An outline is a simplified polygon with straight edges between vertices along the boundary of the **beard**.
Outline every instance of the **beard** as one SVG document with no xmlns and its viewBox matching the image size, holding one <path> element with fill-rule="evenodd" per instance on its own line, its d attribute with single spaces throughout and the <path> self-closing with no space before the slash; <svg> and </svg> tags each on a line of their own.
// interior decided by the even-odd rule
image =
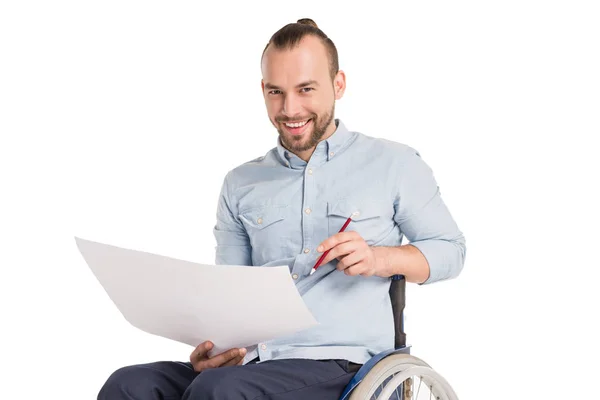
<svg viewBox="0 0 600 400">
<path fill-rule="evenodd" d="M 312 122 L 312 131 L 306 140 L 305 135 L 295 136 L 286 132 L 278 125 L 275 126 L 280 136 L 281 141 L 284 147 L 293 152 L 303 152 L 315 147 L 324 136 L 333 119 L 335 108 L 334 104 L 329 112 L 326 112 L 319 116 L 315 114 L 309 117 Z M 290 121 L 290 119 L 284 118 L 276 118 L 276 121 L 281 124 Z"/>
</svg>

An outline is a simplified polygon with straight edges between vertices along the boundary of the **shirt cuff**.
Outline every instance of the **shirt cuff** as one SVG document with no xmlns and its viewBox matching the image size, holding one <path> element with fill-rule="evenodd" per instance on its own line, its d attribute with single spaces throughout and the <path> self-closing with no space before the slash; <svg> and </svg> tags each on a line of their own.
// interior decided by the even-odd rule
<svg viewBox="0 0 600 400">
<path fill-rule="evenodd" d="M 410 244 L 419 249 L 426 259 L 429 266 L 429 276 L 425 282 L 420 283 L 421 285 L 428 284 L 443 280 L 455 278 L 459 273 L 463 264 L 462 259 L 463 257 L 459 247 L 454 243 L 443 240 L 431 239 L 427 240 L 412 242 Z"/>
<path fill-rule="evenodd" d="M 243 361 L 243 365 L 245 365 L 249 362 L 259 357 L 257 347 L 257 345 L 255 345 L 247 347 L 247 351 L 248 351 Z"/>
</svg>

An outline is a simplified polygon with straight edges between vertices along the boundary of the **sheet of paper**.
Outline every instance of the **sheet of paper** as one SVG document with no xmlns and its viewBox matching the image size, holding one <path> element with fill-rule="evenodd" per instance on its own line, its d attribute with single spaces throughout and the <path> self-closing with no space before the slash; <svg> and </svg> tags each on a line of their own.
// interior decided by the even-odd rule
<svg viewBox="0 0 600 400">
<path fill-rule="evenodd" d="M 209 339 L 215 344 L 212 354 L 217 354 L 230 348 L 248 346 L 306 329 L 318 323 L 305 305 L 294 284 L 287 266 L 269 267 L 230 266 L 201 264 L 91 241 L 75 237 L 77 246 L 86 262 L 104 289 L 128 322 L 145 332 L 195 346 Z"/>
</svg>

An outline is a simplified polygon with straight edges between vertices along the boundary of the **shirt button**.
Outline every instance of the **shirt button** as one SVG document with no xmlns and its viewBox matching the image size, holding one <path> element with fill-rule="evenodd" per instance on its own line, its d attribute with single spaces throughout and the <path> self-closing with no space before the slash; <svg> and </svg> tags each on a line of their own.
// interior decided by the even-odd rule
<svg viewBox="0 0 600 400">
<path fill-rule="evenodd" d="M 310 208 L 306 208 L 308 209 L 305 209 L 306 214 L 310 214 L 311 213 L 311 209 Z"/>
<path fill-rule="evenodd" d="M 311 176 L 313 173 L 312 169 L 308 169 L 308 172 Z"/>
<path fill-rule="evenodd" d="M 263 220 L 262 218 L 258 218 L 257 221 L 258 224 L 262 224 Z"/>
<path fill-rule="evenodd" d="M 293 274 L 292 277 L 295 281 L 296 280 L 298 279 L 298 274 Z"/>
<path fill-rule="evenodd" d="M 334 156 L 334 152 L 330 152 L 330 157 L 333 157 Z"/>
<path fill-rule="evenodd" d="M 305 255 L 306 254 L 310 252 L 310 249 L 309 248 L 305 248 L 304 251 Z"/>
<path fill-rule="evenodd" d="M 267 347 L 266 344 L 261 344 L 261 348 L 262 350 L 266 350 Z"/>
</svg>

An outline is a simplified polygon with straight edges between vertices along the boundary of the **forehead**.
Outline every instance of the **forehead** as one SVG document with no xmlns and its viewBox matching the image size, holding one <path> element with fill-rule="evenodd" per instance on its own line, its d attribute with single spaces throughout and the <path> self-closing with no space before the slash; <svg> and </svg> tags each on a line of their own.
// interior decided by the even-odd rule
<svg viewBox="0 0 600 400">
<path fill-rule="evenodd" d="M 325 47 L 318 38 L 310 36 L 306 36 L 298 45 L 291 49 L 276 49 L 273 47 L 269 47 L 264 55 L 261 68 L 264 82 L 282 87 L 292 87 L 303 81 L 314 80 L 322 83 L 329 78 L 329 60 Z"/>
</svg>

